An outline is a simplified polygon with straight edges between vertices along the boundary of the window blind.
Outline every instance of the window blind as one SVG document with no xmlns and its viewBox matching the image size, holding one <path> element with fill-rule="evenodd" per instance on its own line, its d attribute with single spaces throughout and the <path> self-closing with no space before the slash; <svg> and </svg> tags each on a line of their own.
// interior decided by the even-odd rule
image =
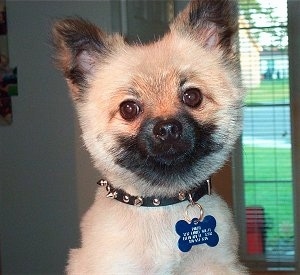
<svg viewBox="0 0 300 275">
<path fill-rule="evenodd" d="M 243 252 L 244 258 L 251 267 L 280 270 L 285 269 L 292 269 L 295 261 L 295 236 L 291 148 L 291 133 L 290 110 L 288 53 L 287 18 L 287 5 L 286 0 L 275 1 L 257 0 L 240 0 L 240 30 L 239 35 L 242 76 L 243 84 L 247 91 L 246 104 L 244 110 L 244 122 L 242 140 L 242 173 L 244 204 L 244 228 Z"/>
</svg>

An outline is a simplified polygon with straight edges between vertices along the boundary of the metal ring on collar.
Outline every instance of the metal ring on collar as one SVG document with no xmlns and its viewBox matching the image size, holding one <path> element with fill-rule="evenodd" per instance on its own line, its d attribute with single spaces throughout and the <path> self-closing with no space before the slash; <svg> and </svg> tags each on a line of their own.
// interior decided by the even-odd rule
<svg viewBox="0 0 300 275">
<path fill-rule="evenodd" d="M 189 212 L 189 208 L 192 207 L 196 207 L 198 208 L 200 212 L 199 214 L 198 221 L 201 221 L 202 220 L 204 215 L 204 211 L 201 205 L 197 203 L 193 202 L 195 203 L 191 203 L 187 205 L 185 212 L 185 217 L 186 221 L 190 222 L 193 220 L 190 217 Z"/>
</svg>

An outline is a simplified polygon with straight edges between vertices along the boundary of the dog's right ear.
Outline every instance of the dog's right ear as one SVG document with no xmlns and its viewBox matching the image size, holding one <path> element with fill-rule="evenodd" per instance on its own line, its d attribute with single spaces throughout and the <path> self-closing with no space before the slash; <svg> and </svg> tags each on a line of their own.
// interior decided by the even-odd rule
<svg viewBox="0 0 300 275">
<path fill-rule="evenodd" d="M 91 23 L 79 18 L 70 18 L 55 22 L 52 31 L 52 38 L 54 47 L 56 52 L 55 57 L 56 63 L 59 69 L 63 72 L 74 100 L 80 100 L 84 91 L 88 85 L 89 78 L 95 73 L 96 65 L 101 64 L 113 50 L 115 44 L 123 43 L 123 38 L 118 35 L 110 36 Z"/>
<path fill-rule="evenodd" d="M 181 33 L 183 35 L 187 35 L 192 38 L 207 49 L 218 49 L 223 51 L 225 57 L 229 60 L 235 60 L 237 57 L 237 44 L 238 22 L 238 0 L 190 0 L 190 1 L 186 8 L 178 15 L 170 26 L 171 30 Z"/>
</svg>

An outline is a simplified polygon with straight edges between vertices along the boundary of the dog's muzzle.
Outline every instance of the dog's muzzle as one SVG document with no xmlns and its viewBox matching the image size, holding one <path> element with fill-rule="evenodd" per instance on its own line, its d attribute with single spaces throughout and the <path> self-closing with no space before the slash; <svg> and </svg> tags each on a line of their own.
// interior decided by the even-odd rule
<svg viewBox="0 0 300 275">
<path fill-rule="evenodd" d="M 158 163 L 167 164 L 171 164 L 175 162 L 184 156 L 186 152 L 190 150 L 192 144 L 190 140 L 186 138 L 183 127 L 182 123 L 178 120 L 174 118 L 170 118 L 168 119 L 161 119 L 157 120 L 152 129 L 148 138 L 148 147 L 147 145 L 148 154 L 152 156 Z"/>
</svg>

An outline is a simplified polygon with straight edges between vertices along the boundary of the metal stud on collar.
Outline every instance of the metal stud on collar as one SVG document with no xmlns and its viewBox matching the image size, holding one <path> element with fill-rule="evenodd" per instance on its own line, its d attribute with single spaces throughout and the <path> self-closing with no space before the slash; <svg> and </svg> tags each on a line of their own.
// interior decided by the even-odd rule
<svg viewBox="0 0 300 275">
<path fill-rule="evenodd" d="M 142 206 L 143 202 L 143 198 L 141 197 L 137 197 L 134 201 L 134 206 Z"/>
<path fill-rule="evenodd" d="M 118 192 L 113 190 L 114 191 L 109 191 L 107 195 L 105 196 L 108 198 L 116 199 L 118 195 Z"/>
<path fill-rule="evenodd" d="M 98 181 L 97 184 L 104 187 L 105 186 L 109 183 L 105 180 L 102 179 Z"/>
<path fill-rule="evenodd" d="M 128 195 L 124 195 L 123 198 L 123 202 L 125 203 L 129 203 L 130 199 Z"/>
<path fill-rule="evenodd" d="M 161 202 L 160 201 L 159 199 L 155 198 L 153 200 L 153 205 L 155 206 L 159 206 Z"/>
<path fill-rule="evenodd" d="M 178 198 L 180 201 L 184 201 L 186 198 L 186 193 L 184 191 L 180 191 L 178 194 Z"/>
</svg>

